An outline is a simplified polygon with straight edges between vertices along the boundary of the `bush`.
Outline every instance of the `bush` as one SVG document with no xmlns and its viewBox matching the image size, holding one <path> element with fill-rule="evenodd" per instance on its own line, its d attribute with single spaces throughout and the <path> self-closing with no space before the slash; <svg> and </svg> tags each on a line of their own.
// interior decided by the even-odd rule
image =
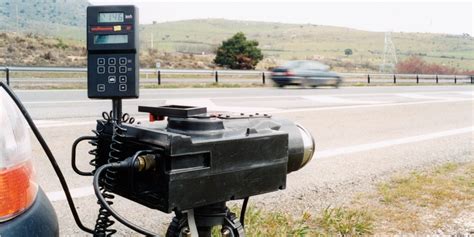
<svg viewBox="0 0 474 237">
<path fill-rule="evenodd" d="M 421 58 L 417 56 L 412 56 L 396 64 L 396 73 L 421 74 L 458 74 L 458 69 L 434 63 L 428 63 Z"/>
<path fill-rule="evenodd" d="M 245 35 L 241 31 L 229 39 L 225 41 L 223 41 L 221 46 L 217 49 L 217 53 L 214 62 L 218 65 L 227 67 L 233 69 L 254 69 L 258 62 L 263 59 L 263 56 L 260 49 L 257 47 L 259 43 L 254 40 L 247 40 Z"/>
<path fill-rule="evenodd" d="M 353 53 L 352 49 L 348 48 L 349 49 L 345 49 L 344 52 L 346 56 L 352 55 Z"/>
</svg>

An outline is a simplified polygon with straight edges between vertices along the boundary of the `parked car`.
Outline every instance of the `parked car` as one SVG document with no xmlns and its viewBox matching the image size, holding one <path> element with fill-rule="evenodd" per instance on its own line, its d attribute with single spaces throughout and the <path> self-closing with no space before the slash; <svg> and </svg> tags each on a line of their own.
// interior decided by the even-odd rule
<svg viewBox="0 0 474 237">
<path fill-rule="evenodd" d="M 32 236 L 59 236 L 59 230 L 57 217 L 52 205 L 45 194 L 35 180 L 35 173 L 32 164 L 32 155 L 30 139 L 30 132 L 27 126 L 26 122 L 21 113 L 14 103 L 2 89 L 0 89 L 0 237 L 7 237 Z"/>
<path fill-rule="evenodd" d="M 278 87 L 282 87 L 290 85 L 299 85 L 305 87 L 330 86 L 333 86 L 337 88 L 342 82 L 342 78 L 336 73 L 329 70 L 329 66 L 323 64 L 315 61 L 303 60 L 296 61 L 290 61 L 282 66 L 277 67 L 272 70 L 271 78 Z"/>
</svg>

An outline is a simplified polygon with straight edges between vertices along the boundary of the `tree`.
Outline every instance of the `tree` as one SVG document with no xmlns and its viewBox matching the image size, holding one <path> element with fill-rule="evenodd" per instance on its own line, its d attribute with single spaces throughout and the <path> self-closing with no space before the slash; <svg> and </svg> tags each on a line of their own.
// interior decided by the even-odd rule
<svg viewBox="0 0 474 237">
<path fill-rule="evenodd" d="M 352 49 L 348 48 L 349 49 L 345 49 L 344 52 L 346 56 L 352 55 L 353 53 Z"/>
<path fill-rule="evenodd" d="M 232 69 L 254 69 L 258 62 L 263 59 L 263 56 L 260 49 L 257 47 L 259 43 L 254 40 L 247 40 L 246 36 L 241 32 L 239 32 L 227 40 L 222 42 L 222 45 L 217 49 L 216 56 L 213 62 L 218 65 L 228 67 Z"/>
</svg>

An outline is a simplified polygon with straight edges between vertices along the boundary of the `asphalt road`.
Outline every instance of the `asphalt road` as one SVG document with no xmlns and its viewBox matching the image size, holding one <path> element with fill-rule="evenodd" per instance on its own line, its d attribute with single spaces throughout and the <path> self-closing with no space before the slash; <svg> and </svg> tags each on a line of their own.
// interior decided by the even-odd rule
<svg viewBox="0 0 474 237">
<path fill-rule="evenodd" d="M 346 202 L 353 194 L 370 190 L 372 183 L 384 179 L 394 173 L 449 162 L 474 161 L 474 86 L 399 86 L 394 87 L 346 87 L 339 89 L 278 89 L 274 88 L 242 89 L 179 89 L 141 90 L 140 100 L 124 100 L 124 112 L 128 112 L 139 119 L 146 119 L 146 115 L 137 112 L 137 105 L 152 105 L 179 104 L 207 106 L 211 111 L 224 111 L 249 113 L 264 112 L 296 121 L 310 130 L 315 138 L 317 151 L 311 163 L 301 170 L 289 175 L 287 190 L 264 195 L 251 199 L 252 205 L 296 213 L 302 210 L 314 210 Z M 91 134 L 95 119 L 99 118 L 102 111 L 110 110 L 110 101 L 88 100 L 84 90 L 57 91 L 17 91 L 51 147 L 72 189 L 79 212 L 87 226 L 93 226 L 98 208 L 91 187 L 91 179 L 78 176 L 70 168 L 70 146 L 77 137 Z M 59 218 L 62 235 L 85 236 L 75 225 L 61 191 L 58 181 L 38 144 L 34 143 L 35 164 L 39 183 L 52 200 Z M 158 232 L 163 231 L 171 216 L 139 206 L 119 197 L 113 206 L 121 213 L 138 224 Z M 90 148 L 85 145 L 79 147 L 80 168 L 87 169 L 89 157 L 86 152 Z M 120 234 L 129 235 L 134 233 L 117 223 Z"/>
</svg>

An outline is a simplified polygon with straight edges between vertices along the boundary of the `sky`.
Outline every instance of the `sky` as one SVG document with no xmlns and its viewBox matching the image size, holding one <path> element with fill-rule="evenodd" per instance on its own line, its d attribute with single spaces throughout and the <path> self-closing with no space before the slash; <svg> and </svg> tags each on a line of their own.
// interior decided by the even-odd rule
<svg viewBox="0 0 474 237">
<path fill-rule="evenodd" d="M 205 1 L 189 0 L 182 2 L 178 2 L 143 0 L 89 0 L 93 5 L 116 4 L 134 4 L 138 6 L 140 13 L 140 23 L 149 24 L 154 21 L 161 22 L 194 19 L 221 18 L 235 20 L 277 22 L 285 23 L 308 24 L 339 26 L 371 31 L 420 32 L 458 34 L 467 33 L 473 36 L 473 19 L 474 5 L 472 1 L 426 1 L 422 0 L 414 1 L 373 1 L 369 0 L 363 1 L 350 0 L 340 1 L 268 1 L 264 0 L 256 1 L 243 0 L 239 1 Z"/>
</svg>

